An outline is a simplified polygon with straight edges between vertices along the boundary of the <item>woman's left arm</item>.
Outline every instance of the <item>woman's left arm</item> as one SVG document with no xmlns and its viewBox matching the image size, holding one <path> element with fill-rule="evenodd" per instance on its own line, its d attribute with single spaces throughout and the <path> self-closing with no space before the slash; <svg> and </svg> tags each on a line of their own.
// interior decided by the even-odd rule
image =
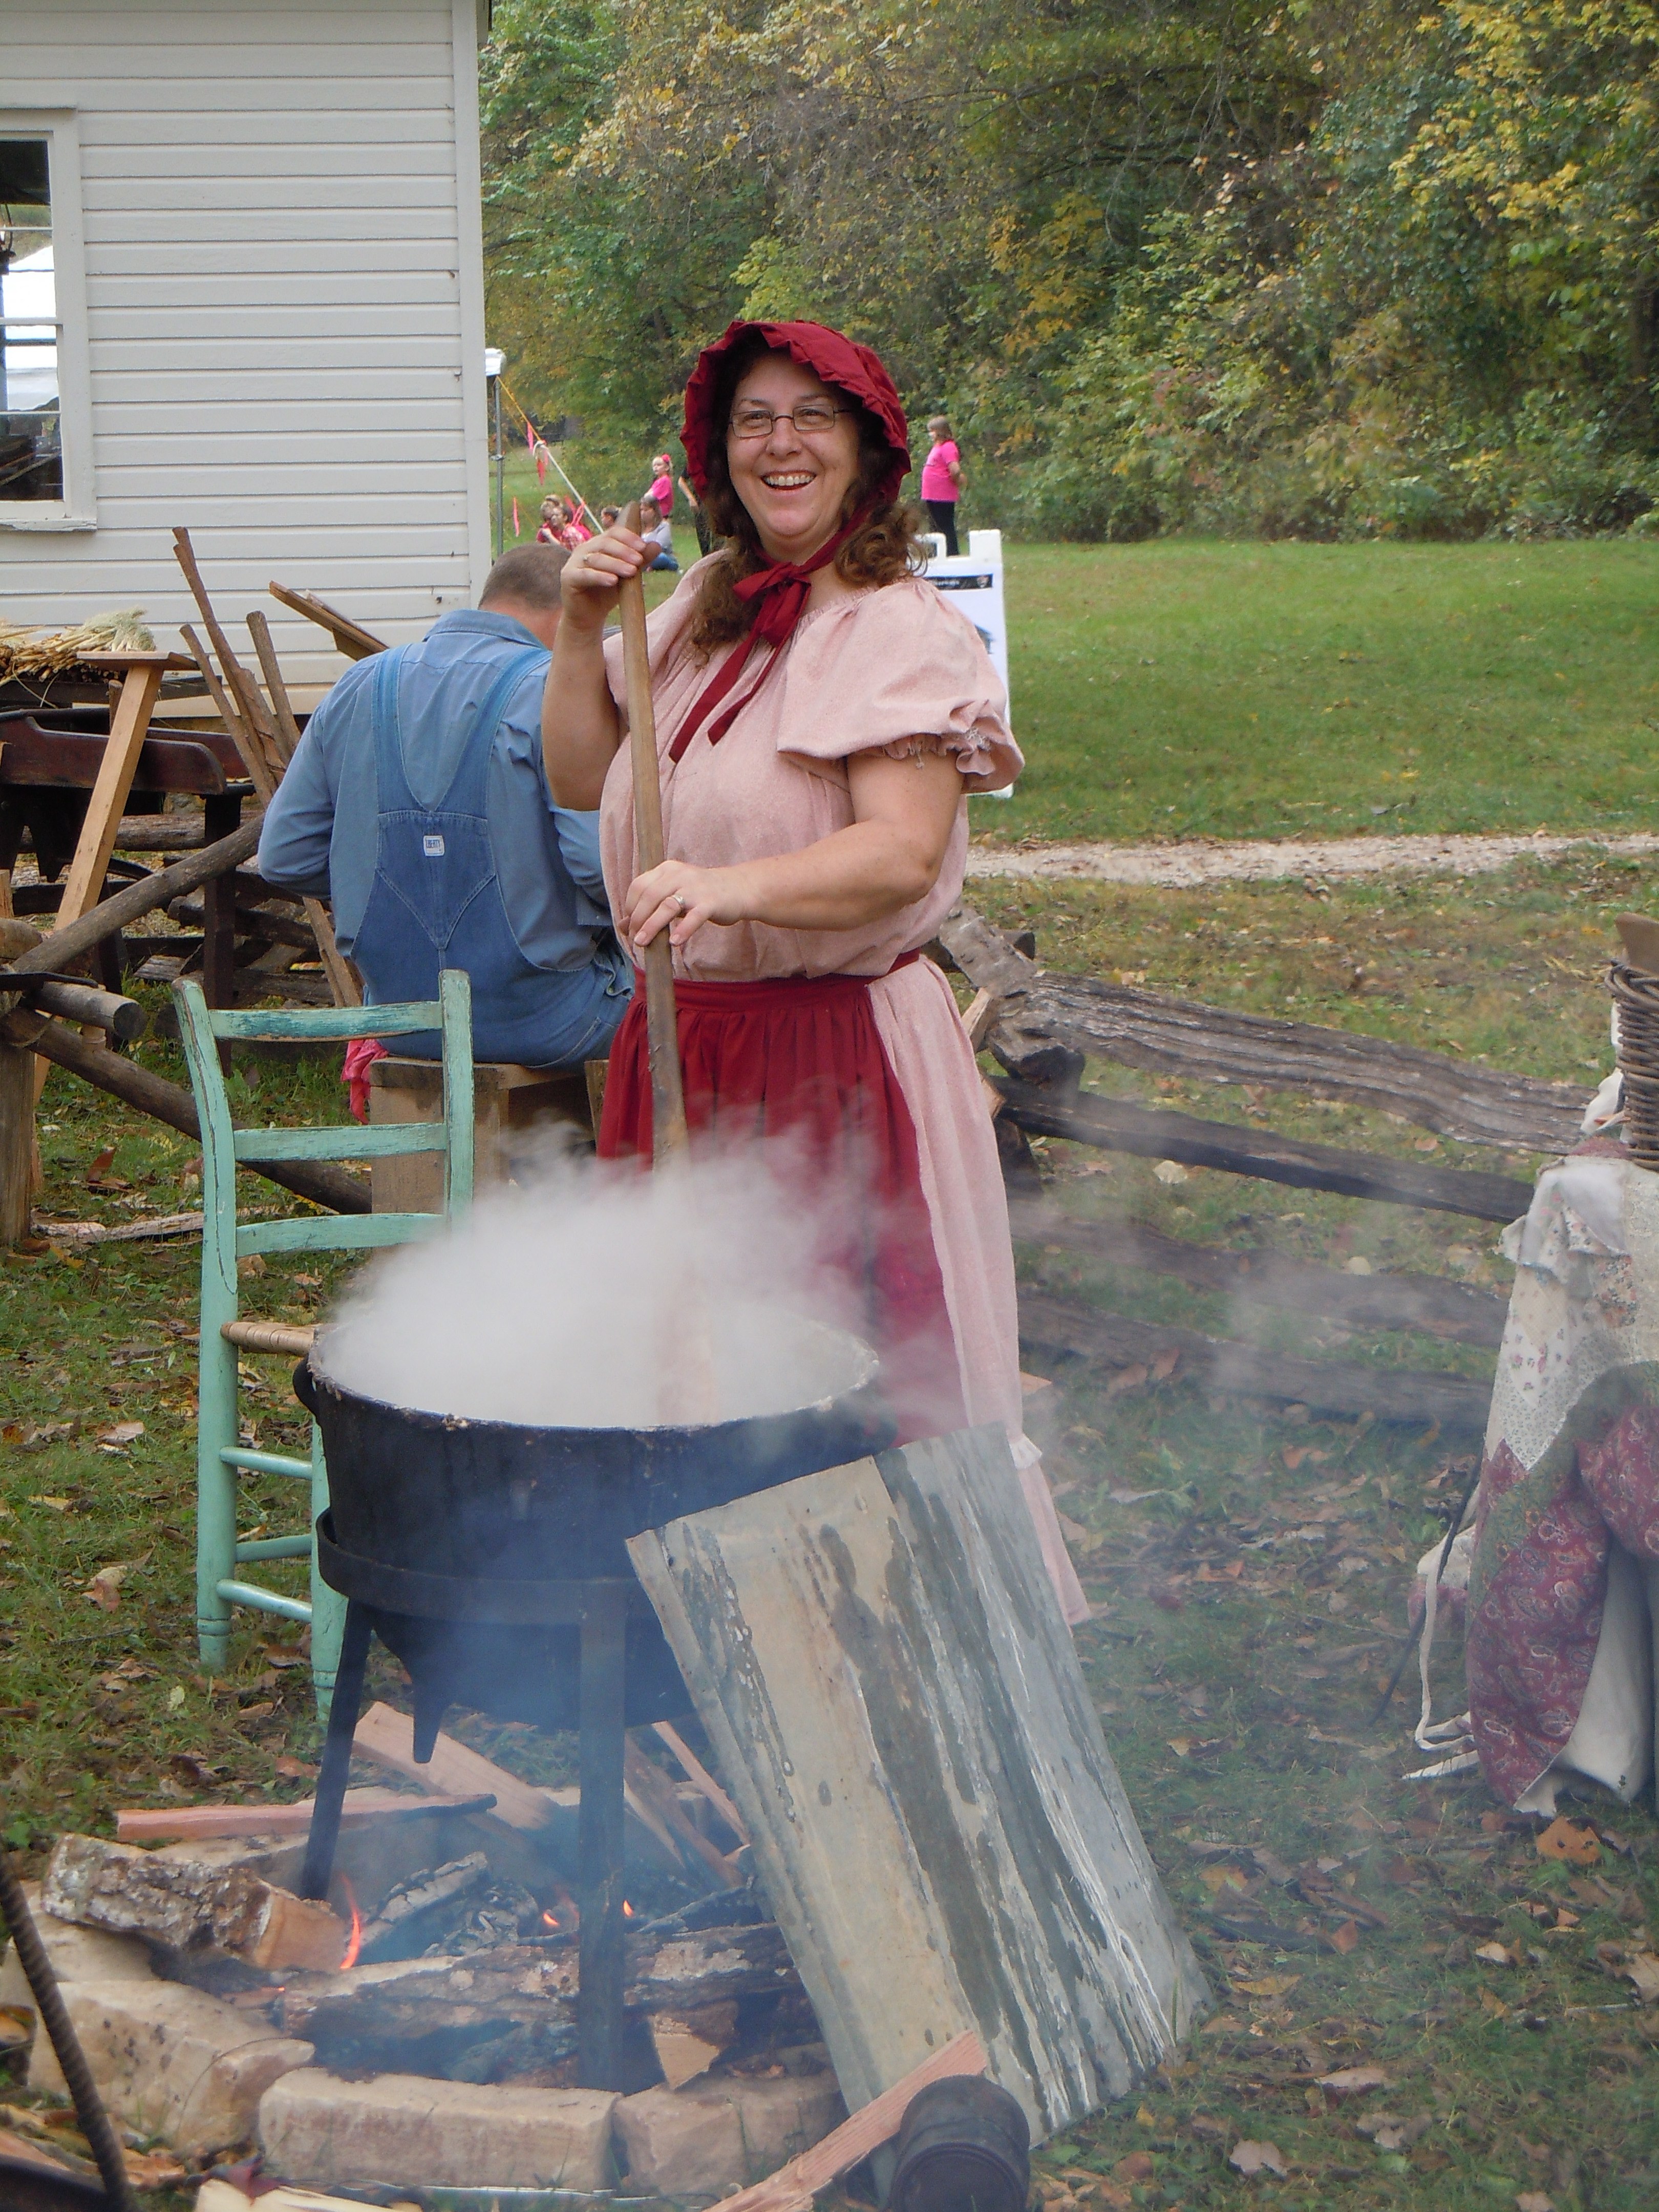
<svg viewBox="0 0 1659 2212">
<path fill-rule="evenodd" d="M 644 946 L 666 925 L 673 945 L 681 946 L 705 923 L 757 922 L 784 929 L 843 931 L 860 927 L 922 899 L 937 881 L 964 790 L 953 754 L 928 751 L 899 760 L 878 750 L 853 756 L 847 763 L 855 820 L 851 825 L 794 853 L 711 870 L 671 860 L 633 881 L 627 894 L 623 927 L 635 945 Z"/>
</svg>

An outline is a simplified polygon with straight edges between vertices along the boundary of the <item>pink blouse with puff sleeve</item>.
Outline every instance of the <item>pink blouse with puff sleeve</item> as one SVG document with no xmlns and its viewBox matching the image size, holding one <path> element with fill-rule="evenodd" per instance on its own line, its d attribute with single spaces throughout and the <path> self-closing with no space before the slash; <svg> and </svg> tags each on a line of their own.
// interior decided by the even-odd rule
<svg viewBox="0 0 1659 2212">
<path fill-rule="evenodd" d="M 648 622 L 667 854 L 710 868 L 796 851 L 854 823 L 845 760 L 858 751 L 950 751 L 962 773 L 964 793 L 1007 785 L 1024 763 L 1007 726 L 1004 690 L 975 629 L 932 586 L 916 577 L 809 610 L 750 702 L 715 746 L 700 732 L 677 764 L 668 750 L 720 659 L 701 662 L 685 640 L 703 562 L 696 563 Z M 677 972 L 706 981 L 732 981 L 839 972 L 881 975 L 905 952 L 927 943 L 961 892 L 969 833 L 963 803 L 935 887 L 923 900 L 854 932 L 793 932 L 753 924 L 703 928 L 676 958 Z M 625 745 L 612 762 L 601 800 L 601 851 L 613 912 L 634 875 L 631 763 Z M 605 650 L 611 691 L 626 718 L 620 639 L 608 639 Z M 740 678 L 736 696 L 749 692 L 769 656 L 757 653 Z"/>
</svg>

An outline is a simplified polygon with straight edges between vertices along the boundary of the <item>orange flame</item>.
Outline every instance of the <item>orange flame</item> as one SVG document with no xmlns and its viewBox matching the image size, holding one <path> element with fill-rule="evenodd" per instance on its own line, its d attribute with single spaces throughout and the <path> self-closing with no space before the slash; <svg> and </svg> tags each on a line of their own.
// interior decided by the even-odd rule
<svg viewBox="0 0 1659 2212">
<path fill-rule="evenodd" d="M 341 1885 L 350 1909 L 350 1925 L 349 1933 L 340 1964 L 340 1971 L 346 1971 L 356 1966 L 362 1947 L 362 1917 L 351 1883 L 343 1874 L 341 1877 Z"/>
<path fill-rule="evenodd" d="M 623 1913 L 625 1917 L 635 1917 L 635 1910 L 629 1902 L 624 1899 L 623 1905 Z"/>
<path fill-rule="evenodd" d="M 544 1911 L 542 1917 L 543 1924 L 550 1929 L 558 1930 L 562 1924 L 556 1916 L 550 1911 Z"/>
</svg>

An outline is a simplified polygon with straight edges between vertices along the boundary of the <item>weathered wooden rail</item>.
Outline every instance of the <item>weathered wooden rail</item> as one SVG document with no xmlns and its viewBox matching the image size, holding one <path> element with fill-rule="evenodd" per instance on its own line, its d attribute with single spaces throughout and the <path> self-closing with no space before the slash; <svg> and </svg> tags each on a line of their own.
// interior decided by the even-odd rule
<svg viewBox="0 0 1659 2212">
<path fill-rule="evenodd" d="M 1030 1133 L 1060 1137 L 1133 1154 L 1210 1168 L 1291 1185 L 1507 1223 L 1527 1211 L 1532 1186 L 1510 1176 L 1445 1169 L 1331 1146 L 1087 1093 L 1066 1097 L 1037 1085 L 1001 1079 L 995 1085 L 1013 1121 Z"/>
<path fill-rule="evenodd" d="M 933 951 L 983 993 L 977 1035 L 1008 1073 L 994 1084 L 1000 1122 L 1019 1131 L 1313 1189 L 1506 1223 L 1526 1211 L 1533 1187 L 1520 1178 L 1364 1152 L 1083 1091 L 1079 1082 L 1088 1056 L 1200 1080 L 1279 1089 L 1370 1106 L 1462 1141 L 1559 1155 L 1577 1143 L 1587 1093 L 1359 1035 L 1214 1007 L 1175 995 L 1049 971 L 965 906 L 950 915 Z M 1491 1348 L 1501 1342 L 1506 1302 L 1474 1287 L 1426 1275 L 1350 1275 L 1267 1250 L 1233 1252 L 1192 1244 L 1126 1219 L 1085 1220 L 1011 1190 L 1016 1242 L 1079 1254 L 1122 1269 L 1162 1273 L 1254 1305 L 1289 1307 L 1352 1327 L 1426 1334 Z M 1254 1345 L 1133 1319 L 1028 1288 L 1019 1298 L 1022 1341 L 1123 1369 L 1177 1354 L 1182 1372 L 1212 1389 L 1292 1400 L 1329 1413 L 1359 1413 L 1468 1431 L 1484 1425 L 1490 1385 L 1468 1377 L 1284 1357 Z"/>
<path fill-rule="evenodd" d="M 1523 1151 L 1565 1153 L 1577 1142 L 1588 1091 L 1474 1066 L 1453 1057 L 1331 1028 L 1231 1011 L 1169 994 L 1044 969 L 1022 954 L 970 908 L 961 907 L 942 926 L 937 945 L 978 989 L 989 990 L 1000 1006 L 987 1042 L 1012 1074 L 1036 1082 L 1075 1079 L 1085 1055 L 1209 1082 L 1258 1085 L 1375 1106 L 1458 1140 Z"/>
</svg>

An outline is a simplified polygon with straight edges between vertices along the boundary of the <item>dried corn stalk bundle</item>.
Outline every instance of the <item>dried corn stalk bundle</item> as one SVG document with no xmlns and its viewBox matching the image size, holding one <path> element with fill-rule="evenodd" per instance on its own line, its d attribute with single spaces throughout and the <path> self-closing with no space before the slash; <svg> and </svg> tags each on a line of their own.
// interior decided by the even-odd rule
<svg viewBox="0 0 1659 2212">
<path fill-rule="evenodd" d="M 88 653 L 155 651 L 154 637 L 143 621 L 143 610 L 137 608 L 102 614 L 58 632 L 45 633 L 0 621 L 0 682 L 12 678 L 39 680 L 72 671 Z"/>
</svg>

